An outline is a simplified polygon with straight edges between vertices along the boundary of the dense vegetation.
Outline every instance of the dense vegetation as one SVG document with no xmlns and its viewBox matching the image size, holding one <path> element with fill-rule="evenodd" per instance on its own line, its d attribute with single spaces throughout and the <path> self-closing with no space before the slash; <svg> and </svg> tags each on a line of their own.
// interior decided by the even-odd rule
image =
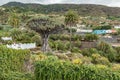
<svg viewBox="0 0 120 80">
<path fill-rule="evenodd" d="M 27 70 L 26 63 L 30 62 L 29 61 L 30 55 L 30 51 L 28 50 L 17 50 L 9 49 L 4 46 L 0 46 L 0 65 L 1 63 L 0 68 L 0 80 L 27 80 L 31 79 L 29 78 L 30 76 L 27 72 L 26 74 L 24 73 L 28 71 L 25 70 Z"/>
<path fill-rule="evenodd" d="M 104 66 L 100 66 L 86 65 L 80 65 L 82 64 L 78 61 L 75 61 L 72 63 L 64 61 L 61 61 L 56 58 L 51 58 L 51 57 L 46 60 L 42 61 L 36 63 L 35 68 L 35 74 L 36 80 L 49 80 L 47 79 L 52 80 L 119 80 L 120 78 L 120 73 L 119 73 L 108 68 Z"/>
</svg>

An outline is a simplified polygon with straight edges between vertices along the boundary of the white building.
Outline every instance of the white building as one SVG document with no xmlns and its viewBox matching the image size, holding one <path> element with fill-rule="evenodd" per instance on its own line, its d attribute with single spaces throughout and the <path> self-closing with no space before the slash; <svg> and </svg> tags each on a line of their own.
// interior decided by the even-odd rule
<svg viewBox="0 0 120 80">
<path fill-rule="evenodd" d="M 117 25 L 113 27 L 116 29 L 120 29 L 120 25 Z"/>
<path fill-rule="evenodd" d="M 80 33 L 78 32 L 83 33 L 92 33 L 94 31 L 92 30 L 87 30 L 77 29 L 76 33 L 77 32 Z"/>
</svg>

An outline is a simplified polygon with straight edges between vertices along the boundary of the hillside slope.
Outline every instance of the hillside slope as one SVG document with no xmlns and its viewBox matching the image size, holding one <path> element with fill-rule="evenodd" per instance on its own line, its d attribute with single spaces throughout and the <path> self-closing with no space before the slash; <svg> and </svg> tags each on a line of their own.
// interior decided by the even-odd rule
<svg viewBox="0 0 120 80">
<path fill-rule="evenodd" d="M 3 7 L 7 8 L 11 8 L 15 7 L 20 9 L 24 11 L 32 11 L 38 13 L 63 13 L 69 10 L 70 9 L 72 9 L 78 11 L 79 14 L 83 16 L 108 16 L 106 15 L 115 16 L 120 16 L 120 8 L 116 7 L 109 7 L 101 5 L 87 4 L 53 4 L 49 5 L 33 4 L 26 4 L 18 2 L 12 2 L 8 3 L 2 6 Z"/>
</svg>

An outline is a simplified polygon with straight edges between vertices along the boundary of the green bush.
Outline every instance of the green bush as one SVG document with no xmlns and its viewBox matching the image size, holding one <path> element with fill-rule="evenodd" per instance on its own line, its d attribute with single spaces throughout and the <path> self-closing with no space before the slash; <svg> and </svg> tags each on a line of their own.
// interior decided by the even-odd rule
<svg viewBox="0 0 120 80">
<path fill-rule="evenodd" d="M 82 40 L 82 36 L 80 35 L 73 34 L 71 39 L 73 40 L 71 41 L 79 41 L 77 40 L 81 41 Z"/>
<path fill-rule="evenodd" d="M 78 40 L 76 42 L 75 41 L 73 45 L 76 47 L 80 48 L 81 46 L 81 42 L 82 41 Z"/>
<path fill-rule="evenodd" d="M 120 47 L 116 47 L 115 49 L 117 53 L 116 57 L 116 61 L 119 62 L 120 62 Z"/>
<path fill-rule="evenodd" d="M 58 40 L 56 41 L 52 41 L 52 39 L 49 43 L 51 48 L 53 48 L 55 50 L 60 50 L 65 51 L 69 49 L 69 45 L 71 44 L 67 41 L 66 42 Z"/>
<path fill-rule="evenodd" d="M 81 51 L 84 56 L 92 57 L 91 56 L 93 55 L 91 54 L 98 53 L 98 52 L 95 48 L 91 48 L 89 49 L 84 49 Z"/>
<path fill-rule="evenodd" d="M 0 30 L 3 30 L 3 26 L 0 25 Z"/>
<path fill-rule="evenodd" d="M 60 40 L 69 41 L 70 39 L 70 35 L 66 34 L 53 34 L 55 35 L 51 35 L 50 38 L 52 40 Z M 82 36 L 81 35 L 73 34 L 71 38 L 73 42 L 74 41 L 81 40 L 82 38 Z"/>
<path fill-rule="evenodd" d="M 46 60 L 37 62 L 35 65 L 35 76 L 36 80 L 119 80 L 120 78 L 120 73 L 116 71 L 112 71 L 111 69 L 107 68 L 92 66 L 93 65 L 89 66 L 91 65 L 80 65 L 82 64 L 78 65 L 80 64 L 77 65 L 70 62 L 60 61 L 57 59 L 48 59 Z"/>
<path fill-rule="evenodd" d="M 10 31 L 10 37 L 11 35 L 13 39 L 15 39 L 19 38 L 19 37 L 22 33 L 22 31 L 20 29 L 14 28 L 11 30 Z"/>
<path fill-rule="evenodd" d="M 103 26 L 98 26 L 92 29 L 95 30 L 105 30 L 112 29 L 112 26 L 110 25 L 107 25 Z"/>
<path fill-rule="evenodd" d="M 30 51 L 28 50 L 19 50 L 9 49 L 3 46 L 0 46 L 0 65 L 1 63 L 0 68 L 2 68 L 3 71 L 6 72 L 10 70 L 13 71 L 20 71 L 20 72 L 24 70 L 24 65 L 26 60 L 27 61 L 29 59 L 30 55 Z"/>
<path fill-rule="evenodd" d="M 98 40 L 100 38 L 95 34 L 86 34 L 84 38 L 85 41 L 91 41 Z"/>
<path fill-rule="evenodd" d="M 113 47 L 108 44 L 104 42 L 100 42 L 97 47 L 98 51 L 100 51 L 100 54 L 103 56 L 107 57 L 109 60 L 110 61 L 112 62 L 116 60 L 116 55 L 117 57 L 116 53 L 117 54 L 115 50 L 116 49 L 111 48 Z"/>
<path fill-rule="evenodd" d="M 70 36 L 65 34 L 54 34 L 50 36 L 50 39 L 53 40 L 70 40 Z"/>
<path fill-rule="evenodd" d="M 66 29 L 68 32 L 69 34 L 71 29 L 72 33 L 74 33 L 78 30 L 74 28 L 67 28 Z"/>
<path fill-rule="evenodd" d="M 32 42 L 36 42 L 37 46 L 41 46 L 42 44 L 41 37 L 38 35 L 34 35 L 36 36 L 33 36 L 31 40 Z"/>
<path fill-rule="evenodd" d="M 71 51 L 74 53 L 80 53 L 81 51 L 79 48 L 75 47 L 73 47 Z"/>
<path fill-rule="evenodd" d="M 31 37 L 23 33 L 21 34 L 16 38 L 13 39 L 17 41 L 17 42 L 24 43 L 30 43 L 31 41 Z"/>
<path fill-rule="evenodd" d="M 105 57 L 100 56 L 100 54 L 92 54 L 92 63 L 96 64 L 109 65 L 110 65 L 110 64 L 109 60 Z"/>
<path fill-rule="evenodd" d="M 30 55 L 30 51 L 28 50 L 19 50 L 9 49 L 4 46 L 0 46 L 0 74 L 4 76 L 0 76 L 0 80 L 21 80 L 23 79 L 6 79 L 8 75 L 9 77 L 10 78 L 12 78 L 12 76 L 9 76 L 10 74 L 8 73 L 12 71 L 14 73 L 14 72 L 18 72 L 21 73 L 26 71 L 25 64 L 26 63 L 29 61 Z M 12 74 L 14 75 L 16 74 Z"/>
<path fill-rule="evenodd" d="M 32 37 L 33 37 L 36 38 L 35 34 L 35 32 L 31 31 L 27 30 L 29 31 L 23 30 L 21 30 L 17 28 L 13 28 L 10 32 L 10 35 L 13 39 L 13 41 L 18 42 L 25 43 L 29 43 L 33 41 Z M 38 39 L 39 38 L 37 38 L 37 39 Z M 38 42 L 38 41 L 37 40 L 37 42 Z M 34 36 L 35 36 L 35 37 L 34 37 Z"/>
</svg>

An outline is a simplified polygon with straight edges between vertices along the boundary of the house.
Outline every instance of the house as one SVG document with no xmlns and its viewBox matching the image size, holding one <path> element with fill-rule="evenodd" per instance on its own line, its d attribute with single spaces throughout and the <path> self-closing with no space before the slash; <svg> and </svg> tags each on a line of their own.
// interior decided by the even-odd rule
<svg viewBox="0 0 120 80">
<path fill-rule="evenodd" d="M 93 34 L 106 34 L 106 30 L 95 30 L 94 29 Z"/>
<path fill-rule="evenodd" d="M 120 29 L 120 25 L 117 25 L 113 27 L 116 29 Z"/>
<path fill-rule="evenodd" d="M 118 31 L 114 30 L 95 30 L 94 29 L 93 34 L 107 34 L 116 33 Z"/>
<path fill-rule="evenodd" d="M 81 33 L 92 33 L 94 31 L 92 30 L 85 30 L 77 29 L 78 30 L 75 32 Z"/>
</svg>

